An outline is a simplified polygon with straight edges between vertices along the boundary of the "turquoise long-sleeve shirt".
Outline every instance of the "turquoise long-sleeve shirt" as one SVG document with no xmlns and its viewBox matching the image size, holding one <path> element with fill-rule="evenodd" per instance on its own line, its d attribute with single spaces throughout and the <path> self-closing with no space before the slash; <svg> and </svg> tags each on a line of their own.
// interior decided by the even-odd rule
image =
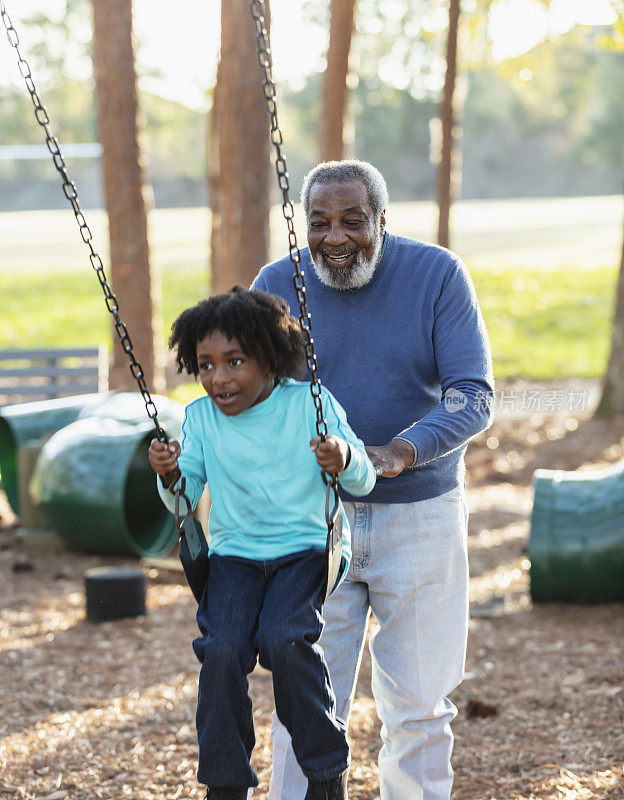
<svg viewBox="0 0 624 800">
<path fill-rule="evenodd" d="M 309 384 L 288 380 L 277 385 L 267 399 L 234 416 L 225 415 L 207 395 L 188 405 L 182 429 L 181 454 L 177 462 L 186 481 L 186 494 L 194 508 L 207 482 L 212 502 L 209 523 L 210 553 L 260 560 L 268 560 L 313 547 L 325 548 L 327 534 L 325 515 L 325 486 L 321 478 L 321 470 L 308 444 L 316 434 L 316 414 Z M 321 395 L 329 434 L 339 436 L 348 442 L 351 454 L 349 463 L 339 476 L 339 483 L 352 496 L 368 495 L 375 483 L 375 471 L 361 440 L 356 437 L 348 424 L 344 410 L 324 386 Z M 343 508 L 343 554 L 348 562 L 351 556 L 349 527 Z M 159 491 L 165 505 L 173 512 L 173 497 L 158 480 Z"/>
</svg>

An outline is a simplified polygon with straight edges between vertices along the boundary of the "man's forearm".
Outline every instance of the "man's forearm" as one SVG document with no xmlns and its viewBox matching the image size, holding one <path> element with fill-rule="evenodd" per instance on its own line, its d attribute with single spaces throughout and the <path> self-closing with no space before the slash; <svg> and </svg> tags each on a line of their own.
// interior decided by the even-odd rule
<svg viewBox="0 0 624 800">
<path fill-rule="evenodd" d="M 399 436 L 413 444 L 418 453 L 418 465 L 423 464 L 441 457 L 463 446 L 473 437 L 491 424 L 491 408 L 494 389 L 486 382 L 463 384 L 461 389 L 453 389 L 451 393 L 447 392 L 442 401 L 420 420 L 412 426 L 402 431 Z"/>
</svg>

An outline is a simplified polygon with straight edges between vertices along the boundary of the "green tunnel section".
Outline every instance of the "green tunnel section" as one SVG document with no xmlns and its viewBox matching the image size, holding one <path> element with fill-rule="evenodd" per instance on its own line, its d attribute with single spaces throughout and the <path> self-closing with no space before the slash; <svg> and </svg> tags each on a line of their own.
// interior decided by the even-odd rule
<svg viewBox="0 0 624 800">
<path fill-rule="evenodd" d="M 145 556 L 157 556 L 169 552 L 177 536 L 172 517 L 164 507 L 158 495 L 155 476 L 148 463 L 148 447 L 155 434 L 154 427 L 147 416 L 143 399 L 139 393 L 112 393 L 98 396 L 63 422 L 45 443 L 38 457 L 30 486 L 31 497 L 46 522 L 71 546 L 88 552 Z M 185 407 L 165 397 L 154 397 L 161 425 L 170 437 L 179 437 Z M 5 417 L 6 408 L 0 412 L 0 425 L 4 422 L 11 431 L 12 416 Z M 16 451 L 22 441 L 13 434 L 13 446 Z M 16 453 L 9 452 L 8 463 L 17 461 Z M 4 482 L 5 460 L 1 462 Z M 42 408 L 30 410 L 41 414 Z M 46 434 L 51 430 L 49 419 Z M 23 420 L 29 415 L 24 411 Z"/>
<path fill-rule="evenodd" d="M 0 472 L 2 479 L 2 486 L 13 512 L 19 516 L 18 467 L 18 449 L 28 443 L 44 439 L 77 419 L 82 411 L 98 405 L 102 402 L 102 396 L 95 394 L 86 394 L 79 396 L 5 406 L 0 409 Z"/>
<path fill-rule="evenodd" d="M 531 563 L 531 594 L 534 601 L 542 601 L 590 603 L 624 601 L 624 462 L 608 469 L 595 472 L 573 472 L 537 470 L 534 477 L 535 497 L 531 520 L 531 532 L 529 542 L 529 556 Z"/>
</svg>

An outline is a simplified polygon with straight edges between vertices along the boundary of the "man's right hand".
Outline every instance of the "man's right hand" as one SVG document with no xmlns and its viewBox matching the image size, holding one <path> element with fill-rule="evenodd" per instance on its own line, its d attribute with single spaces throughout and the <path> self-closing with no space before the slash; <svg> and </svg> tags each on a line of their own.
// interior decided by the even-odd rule
<svg viewBox="0 0 624 800">
<path fill-rule="evenodd" d="M 152 468 L 158 475 L 163 476 L 173 471 L 177 466 L 177 459 L 181 451 L 180 443 L 176 440 L 170 440 L 168 445 L 155 439 L 150 443 L 149 454 L 149 461 Z"/>
</svg>

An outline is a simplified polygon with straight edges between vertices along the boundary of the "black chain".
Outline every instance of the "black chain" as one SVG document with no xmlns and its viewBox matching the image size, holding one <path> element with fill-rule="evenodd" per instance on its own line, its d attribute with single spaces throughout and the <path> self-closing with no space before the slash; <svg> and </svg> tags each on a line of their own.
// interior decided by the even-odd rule
<svg viewBox="0 0 624 800">
<path fill-rule="evenodd" d="M 107 308 L 114 319 L 114 327 L 124 351 L 130 359 L 129 369 L 137 384 L 146 406 L 146 412 L 155 425 L 156 433 L 159 441 L 167 443 L 168 439 L 157 418 L 157 410 L 146 384 L 143 369 L 134 354 L 133 345 L 126 326 L 119 316 L 119 305 L 106 276 L 102 260 L 94 248 L 92 233 L 81 210 L 78 198 L 76 185 L 69 177 L 65 161 L 61 153 L 58 139 L 53 135 L 48 114 L 39 97 L 32 76 L 29 64 L 20 52 L 18 35 L 6 10 L 4 2 L 0 1 L 0 13 L 10 44 L 17 53 L 19 70 L 24 79 L 34 107 L 34 112 L 38 123 L 44 131 L 46 144 L 51 155 L 56 169 L 62 178 L 63 191 L 73 210 L 82 239 L 90 251 L 89 258 L 103 291 Z"/>
<path fill-rule="evenodd" d="M 288 229 L 289 256 L 294 268 L 293 282 L 299 305 L 299 320 L 306 339 L 305 349 L 307 365 L 311 375 L 310 387 L 316 411 L 316 429 L 323 442 L 326 438 L 328 430 L 322 407 L 321 392 L 321 383 L 317 371 L 317 362 L 311 330 L 311 316 L 308 312 L 304 271 L 301 268 L 301 253 L 298 246 L 294 223 L 294 208 L 289 196 L 290 185 L 285 156 L 282 154 L 283 135 L 278 122 L 276 88 L 272 73 L 272 59 L 269 34 L 266 25 L 266 16 L 264 0 L 249 0 L 251 13 L 255 24 L 259 63 L 264 73 L 262 84 L 270 119 L 270 137 L 276 152 L 276 169 L 279 187 L 283 196 L 282 210 Z M 325 473 L 323 477 L 326 482 Z"/>
</svg>

